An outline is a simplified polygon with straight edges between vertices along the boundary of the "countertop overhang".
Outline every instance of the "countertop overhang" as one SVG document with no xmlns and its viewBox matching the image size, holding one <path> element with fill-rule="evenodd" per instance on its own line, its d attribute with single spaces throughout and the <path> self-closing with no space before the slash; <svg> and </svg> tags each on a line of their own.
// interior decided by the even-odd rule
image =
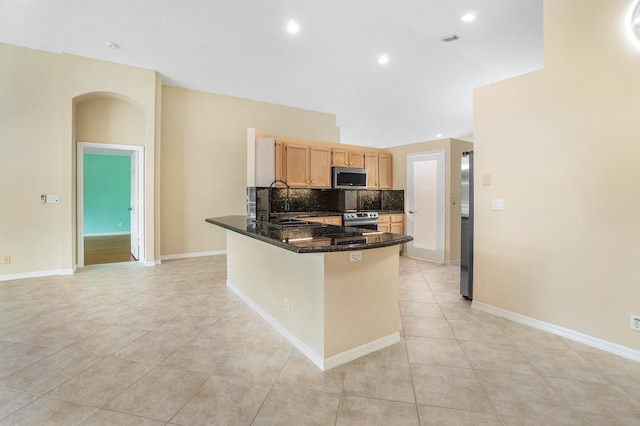
<svg viewBox="0 0 640 426">
<path fill-rule="evenodd" d="M 411 236 L 388 233 L 361 228 L 317 224 L 295 227 L 277 228 L 263 222 L 256 221 L 240 215 L 209 218 L 205 220 L 207 222 L 238 233 L 296 253 L 311 253 L 334 252 L 373 249 L 406 243 L 414 240 Z"/>
</svg>

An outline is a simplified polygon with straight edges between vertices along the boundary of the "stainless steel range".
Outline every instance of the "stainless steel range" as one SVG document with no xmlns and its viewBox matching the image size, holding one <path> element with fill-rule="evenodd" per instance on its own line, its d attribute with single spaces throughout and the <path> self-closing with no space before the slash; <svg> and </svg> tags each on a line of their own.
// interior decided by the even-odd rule
<svg viewBox="0 0 640 426">
<path fill-rule="evenodd" d="M 349 212 L 343 214 L 343 226 L 355 227 L 376 230 L 378 229 L 377 223 L 378 221 L 378 212 Z"/>
</svg>

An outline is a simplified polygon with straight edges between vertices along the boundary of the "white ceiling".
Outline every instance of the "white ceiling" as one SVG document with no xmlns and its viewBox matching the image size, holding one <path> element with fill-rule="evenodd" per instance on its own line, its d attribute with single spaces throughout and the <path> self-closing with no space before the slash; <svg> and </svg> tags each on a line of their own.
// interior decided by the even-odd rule
<svg viewBox="0 0 640 426">
<path fill-rule="evenodd" d="M 465 138 L 473 134 L 472 89 L 543 67 L 542 0 L 100 0 L 0 0 L 0 42 L 54 52 L 63 52 L 156 70 L 162 74 L 164 84 L 335 114 L 341 131 L 341 142 L 350 144 L 387 147 L 447 137 Z M 286 31 L 286 23 L 293 18 L 299 22 L 301 29 L 295 36 Z M 472 23 L 462 22 L 461 16 L 473 10 L 478 18 Z M 456 33 L 461 39 L 450 43 L 442 43 L 439 38 Z M 387 53 L 391 60 L 383 67 L 376 62 L 381 53 Z M 105 47 L 106 40 L 117 42 L 118 49 Z"/>
</svg>

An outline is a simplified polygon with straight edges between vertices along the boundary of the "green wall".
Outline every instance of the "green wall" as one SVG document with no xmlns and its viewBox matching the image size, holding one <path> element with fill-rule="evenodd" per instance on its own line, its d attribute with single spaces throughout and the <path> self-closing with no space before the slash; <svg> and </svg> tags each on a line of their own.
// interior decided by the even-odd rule
<svg viewBox="0 0 640 426">
<path fill-rule="evenodd" d="M 130 233 L 130 192 L 131 158 L 127 156 L 120 156 L 89 154 L 85 154 L 83 167 L 84 225 L 84 235 Z"/>
</svg>

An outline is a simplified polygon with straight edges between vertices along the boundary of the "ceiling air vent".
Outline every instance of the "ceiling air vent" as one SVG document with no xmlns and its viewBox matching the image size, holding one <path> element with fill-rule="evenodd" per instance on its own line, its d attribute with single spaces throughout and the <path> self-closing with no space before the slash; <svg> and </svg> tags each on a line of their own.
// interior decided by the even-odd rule
<svg viewBox="0 0 640 426">
<path fill-rule="evenodd" d="M 459 36 L 458 36 L 454 34 L 452 35 L 445 36 L 440 38 L 440 41 L 445 42 L 451 42 L 459 39 Z"/>
</svg>

